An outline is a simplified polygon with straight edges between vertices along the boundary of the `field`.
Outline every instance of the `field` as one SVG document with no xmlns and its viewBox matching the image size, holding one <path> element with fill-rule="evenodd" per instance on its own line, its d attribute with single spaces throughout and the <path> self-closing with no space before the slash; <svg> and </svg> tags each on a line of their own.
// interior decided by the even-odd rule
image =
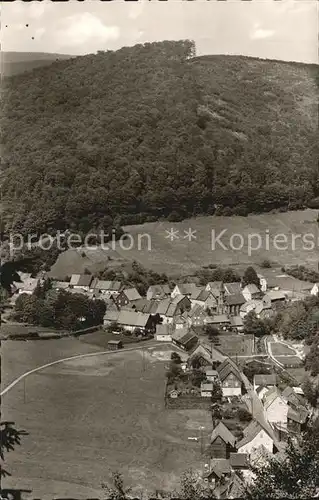
<svg viewBox="0 0 319 500">
<path fill-rule="evenodd" d="M 134 485 L 135 489 L 154 493 L 155 489 L 171 489 L 178 486 L 180 474 L 190 467 L 197 469 L 203 467 L 200 442 L 188 441 L 188 437 L 200 435 L 199 426 L 206 427 L 203 434 L 204 444 L 212 428 L 212 422 L 208 412 L 196 410 L 186 411 L 171 411 L 164 408 L 165 366 L 171 353 L 162 346 L 143 353 L 137 351 L 117 353 L 111 357 L 105 356 L 95 356 L 64 362 L 32 375 L 5 395 L 2 401 L 2 419 L 17 421 L 18 426 L 28 431 L 29 435 L 23 438 L 22 446 L 7 456 L 7 467 L 13 475 L 2 483 L 4 487 L 33 489 L 30 498 L 71 497 L 75 498 L 102 497 L 101 482 L 108 482 L 112 471 L 121 470 L 128 486 Z M 27 357 L 39 350 L 41 341 L 24 343 L 12 342 L 10 347 L 16 347 L 16 353 L 8 353 L 10 343 L 5 343 L 4 369 L 5 377 L 3 387 L 26 369 L 26 362 L 24 357 L 24 366 L 16 366 L 25 348 L 28 352 Z M 78 342 L 82 350 L 92 351 L 88 345 Z M 53 341 L 46 344 L 55 347 L 58 341 Z M 60 341 L 70 345 L 69 339 Z"/>
<path fill-rule="evenodd" d="M 275 358 L 281 363 L 286 367 L 296 368 L 302 366 L 303 364 L 302 360 L 299 357 L 295 356 L 278 356 L 278 354 Z"/>
<path fill-rule="evenodd" d="M 165 272 L 172 275 L 183 273 L 189 274 L 201 266 L 212 264 L 233 266 L 242 271 L 249 263 L 257 266 L 266 259 L 274 263 L 274 269 L 265 269 L 261 271 L 267 276 L 276 276 L 280 274 L 279 270 L 281 266 L 288 265 L 303 264 L 312 267 L 317 267 L 317 260 L 314 252 L 309 251 L 302 242 L 301 238 L 295 240 L 295 249 L 292 243 L 292 235 L 311 233 L 318 238 L 318 226 L 316 222 L 317 210 L 307 210 L 274 214 L 251 215 L 246 217 L 205 216 L 187 220 L 178 223 L 162 222 L 131 226 L 125 228 L 131 236 L 129 240 L 116 243 L 109 250 L 95 249 L 86 249 L 85 257 L 81 257 L 81 251 L 71 249 L 61 255 L 52 269 L 51 275 L 62 278 L 71 273 L 84 272 L 85 268 L 95 271 L 116 266 L 125 262 L 135 260 L 139 262 L 144 266 L 159 272 Z M 261 248 L 249 254 L 248 245 L 248 235 L 257 234 L 261 237 Z M 278 234 L 284 234 L 287 238 L 287 250 L 276 249 L 273 243 L 273 237 Z M 233 234 L 240 234 L 243 238 L 242 248 L 235 250 L 230 249 L 230 239 Z M 212 229 L 217 237 L 222 231 L 226 230 L 220 238 L 224 248 L 217 242 L 213 249 L 212 240 Z M 196 238 L 189 242 L 184 233 L 190 228 L 195 231 Z M 167 231 L 172 227 L 178 232 L 173 242 L 169 240 Z M 234 246 L 240 246 L 241 243 L 237 236 L 234 240 Z M 266 235 L 268 231 L 270 244 L 267 248 Z M 252 241 L 252 247 L 258 243 L 256 236 Z M 298 284 L 298 280 L 291 280 L 296 284 L 295 291 L 299 289 Z"/>
<path fill-rule="evenodd" d="M 294 355 L 295 353 L 295 351 L 287 346 L 279 342 L 272 342 L 271 345 L 272 354 L 275 356 L 279 355 Z"/>
<path fill-rule="evenodd" d="M 227 355 L 232 356 L 251 356 L 254 352 L 254 340 L 252 336 L 244 335 L 221 335 L 217 337 L 220 344 L 219 349 Z"/>
</svg>

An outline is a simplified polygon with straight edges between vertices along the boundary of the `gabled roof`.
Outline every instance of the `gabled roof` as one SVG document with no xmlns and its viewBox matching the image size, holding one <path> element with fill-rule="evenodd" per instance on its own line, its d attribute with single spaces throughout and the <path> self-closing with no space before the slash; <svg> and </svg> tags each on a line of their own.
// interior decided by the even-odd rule
<svg viewBox="0 0 319 500">
<path fill-rule="evenodd" d="M 214 386 L 213 387 L 213 383 L 206 382 L 202 382 L 201 385 L 201 391 L 212 391 Z"/>
<path fill-rule="evenodd" d="M 218 374 L 217 370 L 214 370 L 209 367 L 208 366 L 205 370 L 206 376 L 218 376 Z"/>
<path fill-rule="evenodd" d="M 214 296 L 218 297 L 220 294 L 224 289 L 224 285 L 222 281 L 213 281 L 215 282 L 210 282 L 206 285 L 206 289 L 209 286 Z"/>
<path fill-rule="evenodd" d="M 213 443 L 217 437 L 221 437 L 222 440 L 226 443 L 232 445 L 230 446 L 234 446 L 236 442 L 236 438 L 222 422 L 219 422 L 219 423 L 214 429 L 211 435 L 211 443 Z"/>
<path fill-rule="evenodd" d="M 167 296 L 165 295 L 170 295 L 171 292 L 168 284 L 162 284 L 160 285 L 152 285 L 148 288 L 147 293 L 148 294 L 152 294 L 152 296 L 160 298 Z"/>
<path fill-rule="evenodd" d="M 88 274 L 82 274 L 79 279 L 77 283 L 74 285 L 78 286 L 82 286 L 86 287 L 90 286 L 91 283 L 93 279 L 93 276 Z"/>
<path fill-rule="evenodd" d="M 79 274 L 72 274 L 70 281 L 70 285 L 77 285 L 80 279 L 81 275 Z"/>
<path fill-rule="evenodd" d="M 239 316 L 235 316 L 231 317 L 231 325 L 235 327 L 243 327 L 244 325 L 243 319 Z"/>
<path fill-rule="evenodd" d="M 230 474 L 231 472 L 231 468 L 229 460 L 225 459 L 212 459 L 210 462 L 210 474 L 213 473 L 220 479 L 224 474 Z"/>
<path fill-rule="evenodd" d="M 125 310 L 122 310 L 119 312 L 118 323 L 123 325 L 124 326 L 128 326 L 141 327 L 141 328 L 145 327 L 148 321 L 149 321 L 150 315 L 139 312 L 133 312 Z"/>
<path fill-rule="evenodd" d="M 255 420 L 252 420 L 244 430 L 243 432 L 244 436 L 243 437 L 237 444 L 237 449 L 239 449 L 243 446 L 249 443 L 262 431 L 266 432 L 269 436 L 273 439 L 260 423 Z"/>
<path fill-rule="evenodd" d="M 228 295 L 237 295 L 241 294 L 241 286 L 240 282 L 233 282 L 231 283 L 224 283 L 224 287 L 225 291 Z"/>
<path fill-rule="evenodd" d="M 195 292 L 198 288 L 196 284 L 194 283 L 182 283 L 180 284 L 176 284 L 176 288 L 177 286 L 179 290 L 181 295 L 190 295 Z M 201 288 L 199 288 L 199 291 L 201 291 Z"/>
<path fill-rule="evenodd" d="M 273 401 L 279 397 L 280 398 L 284 401 L 284 399 L 281 394 L 277 387 L 272 387 L 274 388 L 269 389 L 262 399 L 264 408 L 266 410 L 273 402 Z"/>
<path fill-rule="evenodd" d="M 125 295 L 129 301 L 134 301 L 138 300 L 142 298 L 138 291 L 135 287 L 131 287 L 133 288 L 126 288 L 121 292 L 125 294 Z"/>
<path fill-rule="evenodd" d="M 228 358 L 226 358 L 217 368 L 220 380 L 222 381 L 231 373 L 233 373 L 240 380 L 242 380 L 242 377 L 240 371 L 238 367 L 232 359 Z"/>
<path fill-rule="evenodd" d="M 173 340 L 179 343 L 184 346 L 188 344 L 189 342 L 199 338 L 192 331 L 187 328 L 183 327 L 184 328 L 179 328 L 175 330 L 176 331 L 172 333 L 172 340 Z"/>
<path fill-rule="evenodd" d="M 275 373 L 271 374 L 258 374 L 254 375 L 254 385 L 267 387 L 268 386 L 275 386 L 277 382 L 277 378 Z"/>
<path fill-rule="evenodd" d="M 281 291 L 271 290 L 267 292 L 266 296 L 270 298 L 271 301 L 282 300 L 286 300 L 286 295 Z"/>
<path fill-rule="evenodd" d="M 172 325 L 170 324 L 157 324 L 156 327 L 156 335 L 171 335 L 173 330 Z"/>
<path fill-rule="evenodd" d="M 231 467 L 241 468 L 247 468 L 249 464 L 248 457 L 249 456 L 245 453 L 235 453 L 231 452 L 230 455 L 229 460 Z"/>
<path fill-rule="evenodd" d="M 249 284 L 245 286 L 243 290 L 248 291 L 252 294 L 259 293 L 260 293 L 260 291 L 256 285 L 254 284 Z"/>
<path fill-rule="evenodd" d="M 230 320 L 227 315 L 221 314 L 219 315 L 215 315 L 208 318 L 210 319 L 206 322 L 210 324 L 215 324 L 230 323 Z"/>
<path fill-rule="evenodd" d="M 157 302 L 153 300 L 149 300 L 142 298 L 135 301 L 133 307 L 135 311 L 137 311 L 150 314 L 156 314 L 158 308 L 158 304 Z"/>
<path fill-rule="evenodd" d="M 242 294 L 243 293 L 236 293 L 238 294 L 234 294 L 225 296 L 225 300 L 224 298 L 226 304 L 231 306 L 232 305 L 241 305 L 245 303 L 246 301 L 246 300 Z"/>
<path fill-rule="evenodd" d="M 54 281 L 53 284 L 53 288 L 60 289 L 67 289 L 69 286 L 69 282 L 59 281 Z"/>
<path fill-rule="evenodd" d="M 121 287 L 121 282 L 119 281 L 99 280 L 98 281 L 95 287 L 96 288 L 99 290 L 106 291 L 119 291 Z"/>
<path fill-rule="evenodd" d="M 204 344 L 198 344 L 195 348 L 191 353 L 189 358 L 191 359 L 197 356 L 201 357 L 211 364 L 215 361 L 222 361 L 225 359 L 225 355 L 215 347 Z"/>
<path fill-rule="evenodd" d="M 295 422 L 302 424 L 304 424 L 306 421 L 308 417 L 308 411 L 304 408 L 292 409 L 294 408 L 289 407 L 287 415 L 287 419 L 292 420 Z"/>
<path fill-rule="evenodd" d="M 216 299 L 212 293 L 212 292 L 203 288 L 195 299 L 194 297 L 190 297 L 198 301 L 205 302 L 209 299 L 214 302 L 216 302 Z"/>
<path fill-rule="evenodd" d="M 198 304 L 195 304 L 187 313 L 187 317 L 191 318 L 194 317 L 202 315 L 207 315 L 204 307 Z"/>
</svg>

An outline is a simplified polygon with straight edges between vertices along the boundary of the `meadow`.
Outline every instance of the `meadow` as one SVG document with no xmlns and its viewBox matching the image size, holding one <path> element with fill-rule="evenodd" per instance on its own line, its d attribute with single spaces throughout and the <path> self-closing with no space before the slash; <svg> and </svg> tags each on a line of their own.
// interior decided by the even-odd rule
<svg viewBox="0 0 319 500">
<path fill-rule="evenodd" d="M 31 489 L 30 498 L 74 497 L 78 498 L 103 497 L 102 483 L 109 482 L 112 471 L 121 470 L 127 486 L 133 486 L 136 493 L 141 490 L 154 494 L 155 489 L 171 489 L 178 487 L 180 474 L 190 467 L 198 469 L 204 466 L 199 442 L 189 441 L 187 437 L 200 435 L 199 426 L 205 426 L 204 441 L 211 431 L 212 422 L 208 412 L 200 411 L 175 411 L 164 409 L 165 368 L 171 352 L 163 347 L 154 349 L 143 354 L 137 351 L 116 354 L 111 357 L 101 356 L 77 359 L 47 368 L 27 378 L 25 385 L 20 383 L 2 398 L 2 418 L 16 421 L 18 426 L 28 431 L 29 435 L 23 438 L 22 446 L 9 454 L 6 462 L 12 476 L 4 481 L 3 487 L 10 487 Z M 8 373 L 11 367 L 7 365 L 3 368 Z"/>
<path fill-rule="evenodd" d="M 258 269 L 263 260 L 269 260 L 272 264 L 273 269 L 263 269 L 262 272 L 271 275 L 278 272 L 282 266 L 302 264 L 317 270 L 318 254 L 318 235 L 317 210 L 306 210 L 272 214 L 250 215 L 246 217 L 234 216 L 203 216 L 176 223 L 164 221 L 124 227 L 130 235 L 129 239 L 117 243 L 107 249 L 98 248 L 86 249 L 83 257 L 83 249 L 70 249 L 59 256 L 50 274 L 61 278 L 72 273 L 83 272 L 87 269 L 93 272 L 118 266 L 135 260 L 144 266 L 158 272 L 164 272 L 173 276 L 181 274 L 190 274 L 200 267 L 212 264 L 230 266 L 240 271 L 252 264 Z M 249 251 L 249 235 L 258 234 L 261 241 L 261 249 Z M 312 233 L 316 246 L 312 251 L 303 242 L 301 236 Z M 282 245 L 274 245 L 274 236 L 284 234 L 287 239 L 287 249 L 281 251 Z M 215 231 L 215 238 L 224 231 L 220 239 L 226 250 L 216 241 L 214 249 L 212 231 Z M 190 229 L 195 232 L 196 239 L 189 240 L 186 233 Z M 233 239 L 233 244 L 238 250 L 230 248 L 230 239 L 233 234 L 242 235 Z M 170 240 L 168 232 L 172 228 L 176 231 L 174 241 Z M 252 240 L 252 246 L 257 246 L 259 242 L 256 235 Z M 292 245 L 293 235 L 300 235 Z M 267 245 L 267 234 L 270 241 Z"/>
</svg>

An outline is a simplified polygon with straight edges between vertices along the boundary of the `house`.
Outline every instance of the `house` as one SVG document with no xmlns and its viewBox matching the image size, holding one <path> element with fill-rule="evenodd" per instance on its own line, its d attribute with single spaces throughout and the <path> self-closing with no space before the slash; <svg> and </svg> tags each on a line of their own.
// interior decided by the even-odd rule
<svg viewBox="0 0 319 500">
<path fill-rule="evenodd" d="M 104 296 L 106 295 L 108 298 L 112 296 L 116 296 L 119 294 L 122 287 L 122 283 L 119 281 L 100 280 L 99 279 L 95 285 L 95 290 L 97 290 Z"/>
<path fill-rule="evenodd" d="M 158 313 L 164 322 L 162 323 L 172 323 L 174 319 L 179 315 L 186 311 L 191 309 L 191 304 L 190 300 L 187 296 L 183 295 L 176 295 L 173 299 L 171 298 L 164 299 L 158 303 L 157 315 Z"/>
<path fill-rule="evenodd" d="M 230 358 L 226 358 L 221 365 L 217 366 L 217 370 L 222 389 L 223 395 L 224 397 L 231 396 L 241 395 L 242 391 L 242 386 L 243 380 L 240 372 L 237 366 Z"/>
<path fill-rule="evenodd" d="M 179 396 L 179 391 L 175 389 L 171 390 L 169 393 L 169 397 L 175 399 Z"/>
<path fill-rule="evenodd" d="M 192 323 L 189 321 L 188 320 L 187 310 L 185 312 L 173 318 L 173 322 L 167 324 L 171 324 L 175 329 L 186 328 L 187 326 L 191 326 Z"/>
<path fill-rule="evenodd" d="M 214 297 L 218 298 L 220 295 L 224 293 L 224 285 L 222 281 L 216 281 L 212 282 L 209 282 L 206 286 L 206 290 L 210 291 L 214 296 Z"/>
<path fill-rule="evenodd" d="M 270 299 L 271 305 L 272 306 L 279 304 L 283 304 L 287 301 L 287 297 L 286 296 L 282 291 L 271 290 L 267 292 L 266 297 L 268 297 Z"/>
<path fill-rule="evenodd" d="M 242 294 L 247 302 L 248 301 L 255 299 L 259 300 L 258 299 L 262 298 L 263 294 L 259 288 L 254 284 L 247 284 L 242 290 Z"/>
<path fill-rule="evenodd" d="M 82 290 L 88 293 L 90 289 L 90 285 L 93 280 L 93 276 L 89 274 L 82 274 L 80 275 L 72 275 L 70 282 L 70 285 L 73 285 L 73 289 L 76 290 Z M 74 278 L 75 284 L 72 284 L 72 279 L 75 276 L 79 278 Z"/>
<path fill-rule="evenodd" d="M 168 324 L 157 324 L 156 326 L 156 330 L 155 337 L 156 341 L 164 341 L 162 342 L 172 341 L 172 325 Z"/>
<path fill-rule="evenodd" d="M 310 294 L 314 296 L 318 296 L 319 294 L 319 283 L 315 283 L 312 288 L 310 292 Z"/>
<path fill-rule="evenodd" d="M 104 326 L 108 326 L 115 323 L 126 330 L 133 332 L 134 330 L 138 329 L 145 333 L 154 330 L 154 321 L 151 315 L 123 309 L 119 311 L 106 311 L 104 318 Z"/>
<path fill-rule="evenodd" d="M 277 382 L 277 378 L 275 373 L 271 374 L 256 374 L 254 375 L 253 384 L 254 391 L 257 392 L 259 398 L 262 399 L 265 394 L 271 389 L 275 387 Z"/>
<path fill-rule="evenodd" d="M 191 326 L 200 326 L 204 325 L 208 317 L 209 317 L 204 307 L 200 305 L 196 304 L 191 308 L 191 309 L 183 314 L 183 316 L 190 327 Z"/>
<path fill-rule="evenodd" d="M 118 340 L 111 340 L 109 341 L 108 342 L 108 348 L 111 350 L 118 350 L 122 348 L 123 346 L 122 341 Z"/>
<path fill-rule="evenodd" d="M 208 382 L 214 382 L 218 380 L 218 374 L 217 370 L 215 370 L 209 367 L 208 366 L 205 370 L 206 378 Z"/>
<path fill-rule="evenodd" d="M 259 274 L 257 274 L 257 275 L 259 279 L 260 286 L 260 290 L 265 293 L 267 290 L 267 280 L 263 275 Z"/>
<path fill-rule="evenodd" d="M 210 397 L 212 396 L 213 388 L 213 383 L 202 382 L 201 385 L 200 389 L 201 391 L 201 397 Z"/>
<path fill-rule="evenodd" d="M 224 299 L 225 309 L 226 314 L 230 315 L 235 316 L 239 315 L 241 306 L 246 302 L 245 298 L 242 293 L 238 293 L 236 294 L 226 295 Z"/>
<path fill-rule="evenodd" d="M 183 283 L 181 284 L 176 284 L 172 292 L 171 293 L 171 298 L 175 299 L 174 298 L 179 295 L 191 296 L 198 288 L 196 284 L 194 283 Z"/>
<path fill-rule="evenodd" d="M 204 309 L 208 309 L 212 312 L 216 312 L 217 306 L 217 301 L 213 294 L 208 290 L 204 288 L 197 288 L 193 290 L 193 291 L 189 298 L 190 298 L 192 306 L 193 307 L 196 305 L 200 306 Z"/>
<path fill-rule="evenodd" d="M 229 460 L 224 458 L 218 458 L 216 459 L 210 459 L 209 470 L 205 475 L 205 479 L 209 482 L 215 484 L 219 483 L 226 478 L 230 478 L 232 471 Z"/>
<path fill-rule="evenodd" d="M 158 307 L 158 303 L 154 300 L 149 300 L 142 298 L 136 300 L 132 302 L 131 307 L 131 309 L 138 312 L 142 312 L 146 314 L 151 314 L 155 315 L 157 312 Z"/>
<path fill-rule="evenodd" d="M 290 432 L 296 433 L 300 435 L 306 428 L 309 415 L 308 411 L 304 408 L 300 407 L 298 409 L 292 408 L 294 407 L 289 407 L 287 415 L 287 430 Z"/>
<path fill-rule="evenodd" d="M 31 278 L 31 277 L 24 280 L 20 283 L 21 282 L 15 282 L 14 285 L 17 290 L 18 290 L 18 294 L 25 294 L 32 295 L 34 291 L 39 284 L 41 279 L 37 278 Z"/>
<path fill-rule="evenodd" d="M 229 328 L 231 323 L 228 316 L 224 314 L 220 314 L 220 315 L 207 316 L 205 323 L 205 324 L 213 326 L 217 328 L 223 329 L 225 330 Z"/>
<path fill-rule="evenodd" d="M 237 452 L 240 454 L 255 455 L 258 449 L 262 447 L 272 454 L 276 451 L 275 442 L 275 436 L 271 436 L 271 431 L 269 432 L 258 422 L 256 420 L 252 420 L 244 430 L 243 433 L 243 437 L 237 444 Z"/>
<path fill-rule="evenodd" d="M 237 470 L 247 470 L 249 467 L 248 453 L 230 453 L 229 460 L 230 465 L 232 469 Z"/>
<path fill-rule="evenodd" d="M 115 300 L 119 307 L 127 306 L 129 304 L 142 298 L 138 291 L 135 287 L 131 288 L 128 288 L 121 291 L 115 299 Z"/>
<path fill-rule="evenodd" d="M 267 391 L 262 400 L 267 419 L 269 423 L 274 424 L 276 423 L 281 426 L 285 427 L 287 423 L 287 416 L 289 407 L 287 403 L 280 392 L 277 387 L 275 387 Z"/>
<path fill-rule="evenodd" d="M 231 330 L 239 333 L 243 332 L 244 328 L 244 324 L 243 319 L 239 316 L 233 316 L 230 318 L 231 324 Z"/>
<path fill-rule="evenodd" d="M 215 366 L 219 363 L 222 363 L 226 358 L 226 356 L 214 346 L 201 343 L 199 343 L 191 353 L 188 359 L 188 365 L 192 367 L 192 364 L 196 362 L 198 366 L 209 367 Z"/>
<path fill-rule="evenodd" d="M 305 398 L 303 394 L 297 390 L 301 388 L 293 388 L 289 386 L 287 386 L 282 392 L 282 397 L 284 398 L 288 405 L 296 409 L 297 409 L 301 406 L 306 407 L 307 403 Z"/>
<path fill-rule="evenodd" d="M 170 288 L 168 284 L 161 284 L 159 285 L 152 285 L 148 288 L 146 296 L 147 301 L 148 300 L 160 300 L 169 297 L 171 293 Z"/>
<path fill-rule="evenodd" d="M 233 282 L 229 283 L 224 283 L 224 286 L 225 296 L 230 295 L 237 295 L 241 294 L 242 289 L 241 284 L 240 282 Z"/>
<path fill-rule="evenodd" d="M 211 435 L 210 445 L 209 449 L 211 458 L 221 458 L 228 459 L 231 452 L 236 452 L 236 438 L 222 422 L 219 423 L 214 429 Z"/>
<path fill-rule="evenodd" d="M 244 480 L 239 477 L 235 472 L 227 481 L 224 485 L 220 485 L 220 493 L 219 498 L 224 499 L 236 499 L 244 497 L 246 493 L 246 486 Z M 225 492 L 225 487 L 227 487 L 226 491 Z"/>
<path fill-rule="evenodd" d="M 70 282 L 70 286 L 72 287 L 77 284 L 80 279 L 81 275 L 79 274 L 72 274 L 71 277 Z"/>
<path fill-rule="evenodd" d="M 174 344 L 185 350 L 189 350 L 193 348 L 198 342 L 198 337 L 196 336 L 194 332 L 187 328 L 181 328 L 172 333 L 172 340 L 173 344 Z"/>
</svg>

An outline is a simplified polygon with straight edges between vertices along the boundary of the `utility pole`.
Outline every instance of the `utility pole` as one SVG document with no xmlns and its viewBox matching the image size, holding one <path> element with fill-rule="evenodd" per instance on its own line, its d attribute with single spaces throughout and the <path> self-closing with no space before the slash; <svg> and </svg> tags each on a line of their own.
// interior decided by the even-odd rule
<svg viewBox="0 0 319 500">
<path fill-rule="evenodd" d="M 23 380 L 24 380 L 23 388 L 24 388 L 23 392 L 24 396 L 24 405 L 26 402 L 26 378 L 25 376 Z"/>
</svg>

